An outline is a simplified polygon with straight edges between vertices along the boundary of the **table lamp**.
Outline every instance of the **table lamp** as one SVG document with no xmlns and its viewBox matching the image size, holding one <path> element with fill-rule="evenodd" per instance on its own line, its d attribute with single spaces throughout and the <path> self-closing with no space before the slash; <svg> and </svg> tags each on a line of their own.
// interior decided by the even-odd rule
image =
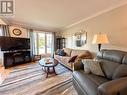
<svg viewBox="0 0 127 95">
<path fill-rule="evenodd" d="M 94 44 L 98 44 L 98 49 L 100 52 L 101 48 L 101 44 L 105 44 L 109 43 L 109 42 L 108 38 L 106 34 L 98 33 L 100 34 L 96 34 L 94 35 L 92 43 Z"/>
</svg>

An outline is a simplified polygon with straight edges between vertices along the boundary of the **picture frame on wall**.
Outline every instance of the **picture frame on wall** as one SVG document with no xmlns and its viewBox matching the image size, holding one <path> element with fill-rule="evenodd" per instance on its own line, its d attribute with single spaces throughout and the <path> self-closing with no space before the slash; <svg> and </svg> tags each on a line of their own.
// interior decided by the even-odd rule
<svg viewBox="0 0 127 95">
<path fill-rule="evenodd" d="M 75 45 L 78 47 L 80 47 L 86 44 L 87 42 L 87 32 L 82 30 L 81 31 L 74 34 L 75 38 Z"/>
<path fill-rule="evenodd" d="M 19 36 L 23 33 L 22 32 L 20 29 L 16 28 L 15 27 L 12 31 L 12 32 L 15 36 Z"/>
</svg>

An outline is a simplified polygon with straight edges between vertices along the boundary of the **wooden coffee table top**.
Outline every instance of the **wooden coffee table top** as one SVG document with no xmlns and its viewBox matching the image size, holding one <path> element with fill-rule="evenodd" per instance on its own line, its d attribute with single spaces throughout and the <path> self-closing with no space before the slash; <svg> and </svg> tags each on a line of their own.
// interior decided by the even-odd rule
<svg viewBox="0 0 127 95">
<path fill-rule="evenodd" d="M 44 67 L 54 67 L 59 63 L 56 59 L 52 58 L 42 58 L 39 62 L 40 65 Z"/>
</svg>

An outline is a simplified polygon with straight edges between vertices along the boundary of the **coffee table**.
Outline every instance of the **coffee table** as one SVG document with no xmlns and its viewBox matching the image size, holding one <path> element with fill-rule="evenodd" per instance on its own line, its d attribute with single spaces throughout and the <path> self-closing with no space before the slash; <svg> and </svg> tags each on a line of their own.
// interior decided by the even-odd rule
<svg viewBox="0 0 127 95">
<path fill-rule="evenodd" d="M 47 78 L 49 74 L 55 74 L 56 76 L 55 66 L 57 66 L 59 62 L 55 59 L 53 58 L 42 58 L 39 62 L 39 63 L 42 67 L 42 69 L 45 73 L 46 71 L 47 76 L 46 74 L 46 78 Z"/>
</svg>

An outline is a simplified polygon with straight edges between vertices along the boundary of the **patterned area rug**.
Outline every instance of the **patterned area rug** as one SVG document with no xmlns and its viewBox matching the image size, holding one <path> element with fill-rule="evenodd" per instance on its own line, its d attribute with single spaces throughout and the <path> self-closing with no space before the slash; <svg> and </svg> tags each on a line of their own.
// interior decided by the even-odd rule
<svg viewBox="0 0 127 95">
<path fill-rule="evenodd" d="M 12 71 L 9 75 L 0 86 L 0 95 L 77 95 L 76 91 L 75 90 L 72 85 L 72 76 L 70 75 L 73 73 L 61 65 L 59 63 L 56 67 L 56 71 L 57 75 L 52 75 L 48 78 L 45 78 L 46 75 L 45 74 L 42 70 L 41 66 L 39 64 L 35 63 L 30 63 L 32 64 L 28 64 L 21 66 L 14 67 Z"/>
</svg>

